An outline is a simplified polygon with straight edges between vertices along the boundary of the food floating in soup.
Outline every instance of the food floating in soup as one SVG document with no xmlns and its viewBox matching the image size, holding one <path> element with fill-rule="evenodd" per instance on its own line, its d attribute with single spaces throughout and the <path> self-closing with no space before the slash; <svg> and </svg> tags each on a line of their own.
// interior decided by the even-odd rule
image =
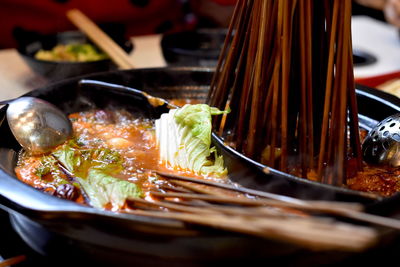
<svg viewBox="0 0 400 267">
<path fill-rule="evenodd" d="M 130 198 L 152 199 L 151 192 L 162 192 L 166 188 L 176 188 L 174 184 L 158 175 L 157 172 L 168 172 L 201 179 L 213 179 L 222 183 L 230 183 L 222 156 L 211 145 L 211 116 L 226 113 L 202 103 L 194 105 L 186 105 L 178 109 L 172 109 L 155 121 L 133 115 L 125 110 L 118 109 L 94 110 L 71 114 L 69 115 L 74 131 L 74 137 L 48 154 L 40 156 L 32 156 L 22 151 L 16 169 L 18 178 L 28 184 L 49 194 L 87 204 L 94 207 L 121 211 L 126 208 L 126 200 Z M 347 186 L 352 189 L 377 193 L 385 196 L 389 196 L 400 190 L 398 171 L 365 166 L 364 171 L 349 179 Z"/>
<path fill-rule="evenodd" d="M 52 61 L 58 61 L 79 62 L 97 61 L 101 60 L 108 59 L 108 56 L 104 53 L 98 50 L 97 48 L 90 44 L 57 44 L 53 49 L 49 50 L 40 50 L 35 54 L 35 58 L 39 60 Z"/>
<path fill-rule="evenodd" d="M 125 110 L 111 109 L 86 111 L 69 115 L 74 131 L 74 138 L 54 149 L 51 153 L 40 156 L 32 156 L 22 151 L 16 168 L 16 172 L 19 179 L 36 188 L 53 195 L 82 203 L 86 203 L 94 207 L 115 210 L 124 210 L 127 198 L 149 198 L 149 191 L 162 191 L 162 187 L 174 187 L 169 182 L 156 175 L 155 171 L 172 172 L 201 179 L 208 178 L 217 180 L 224 183 L 228 182 L 222 156 L 218 155 L 215 149 L 211 147 L 211 115 L 224 113 L 203 103 L 196 105 L 186 105 L 182 108 L 170 111 L 156 121 L 135 116 Z"/>
</svg>

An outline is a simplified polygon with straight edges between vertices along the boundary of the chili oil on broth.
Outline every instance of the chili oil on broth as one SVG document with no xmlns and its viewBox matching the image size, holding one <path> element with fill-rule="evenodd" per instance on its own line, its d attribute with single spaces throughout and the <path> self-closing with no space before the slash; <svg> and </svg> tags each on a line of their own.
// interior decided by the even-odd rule
<svg viewBox="0 0 400 267">
<path fill-rule="evenodd" d="M 166 180 L 156 176 L 155 171 L 169 172 L 201 179 L 205 177 L 195 175 L 189 171 L 175 168 L 171 168 L 159 160 L 159 152 L 156 141 L 154 121 L 146 118 L 137 117 L 125 110 L 119 109 L 110 109 L 106 110 L 94 110 L 70 114 L 69 117 L 73 125 L 75 140 L 83 149 L 94 150 L 101 148 L 117 152 L 123 160 L 121 171 L 112 175 L 115 177 L 136 184 L 142 191 L 145 199 L 152 200 L 149 191 L 164 191 L 164 187 L 177 187 Z M 62 170 L 58 169 L 42 176 L 37 175 L 37 170 L 41 163 L 41 157 L 33 156 L 22 153 L 20 157 L 15 171 L 19 179 L 32 186 L 47 193 L 73 200 L 84 205 L 85 199 L 78 189 L 64 184 L 62 181 L 69 178 Z M 385 196 L 389 196 L 400 190 L 400 170 L 396 169 L 379 168 L 372 166 L 365 166 L 363 172 L 355 173 L 353 177 L 349 178 L 346 186 L 354 190 L 370 192 Z M 220 182 L 230 183 L 229 179 L 214 179 Z M 213 190 L 205 185 L 203 190 Z M 360 135 L 363 136 L 363 130 Z"/>
<path fill-rule="evenodd" d="M 129 180 L 135 183 L 141 184 L 147 180 L 144 170 L 151 170 L 155 168 L 161 167 L 158 161 L 158 150 L 156 146 L 153 123 L 150 119 L 136 118 L 126 111 L 122 110 L 97 110 L 93 111 L 72 114 L 69 116 L 72 121 L 74 132 L 78 142 L 83 143 L 88 149 L 103 148 L 107 148 L 118 152 L 123 159 L 123 169 L 116 177 L 122 179 Z"/>
<path fill-rule="evenodd" d="M 363 161 L 363 170 L 358 172 L 350 163 L 348 169 L 348 178 L 346 181 L 346 186 L 352 190 L 361 191 L 378 194 L 384 197 L 388 197 L 400 191 L 400 168 L 396 167 L 382 166 L 376 166 L 368 164 Z M 368 134 L 368 131 L 362 128 L 359 129 L 360 137 L 361 141 L 364 141 Z"/>
<path fill-rule="evenodd" d="M 169 167 L 163 162 L 159 161 L 159 152 L 156 141 L 154 121 L 147 118 L 138 117 L 125 110 L 119 109 L 111 109 L 101 110 L 93 110 L 70 114 L 69 117 L 72 123 L 74 132 L 74 142 L 78 143 L 80 147 L 85 150 L 90 150 L 107 149 L 114 152 L 117 152 L 122 160 L 122 169 L 118 173 L 114 173 L 113 177 L 136 184 L 143 192 L 143 197 L 147 200 L 151 200 L 154 198 L 148 193 L 151 191 L 163 191 L 163 186 L 175 187 L 167 181 L 157 176 L 154 171 L 159 171 L 173 173 L 186 176 L 204 179 L 204 177 L 197 175 L 190 171 Z M 39 167 L 43 157 L 32 156 L 23 152 L 19 158 L 17 166 L 15 170 L 18 178 L 22 181 L 38 189 L 50 194 L 63 198 L 67 198 L 83 204 L 85 203 L 85 199 L 80 190 L 76 188 L 69 188 L 60 193 L 60 180 L 68 180 L 69 177 L 61 170 L 55 170 L 42 176 L 37 175 L 38 165 Z M 229 182 L 224 178 L 215 178 L 215 181 L 224 182 Z M 111 209 L 111 207 L 106 207 L 106 209 Z"/>
</svg>

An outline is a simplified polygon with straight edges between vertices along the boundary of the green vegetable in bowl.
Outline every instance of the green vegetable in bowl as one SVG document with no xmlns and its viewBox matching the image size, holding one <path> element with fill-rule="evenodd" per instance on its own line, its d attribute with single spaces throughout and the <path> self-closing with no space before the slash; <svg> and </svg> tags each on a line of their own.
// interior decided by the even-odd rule
<svg viewBox="0 0 400 267">
<path fill-rule="evenodd" d="M 40 50 L 35 54 L 35 58 L 39 60 L 54 61 L 62 61 L 79 62 L 96 61 L 101 60 L 108 59 L 108 56 L 104 53 L 98 50 L 97 48 L 90 44 L 58 44 L 53 49 L 49 50 Z"/>
</svg>

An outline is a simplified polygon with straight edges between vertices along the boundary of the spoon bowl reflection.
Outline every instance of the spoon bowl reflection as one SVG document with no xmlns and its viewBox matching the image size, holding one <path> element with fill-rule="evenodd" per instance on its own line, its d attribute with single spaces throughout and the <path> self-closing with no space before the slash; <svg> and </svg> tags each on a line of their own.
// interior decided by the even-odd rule
<svg viewBox="0 0 400 267">
<path fill-rule="evenodd" d="M 7 115 L 8 124 L 13 134 L 20 145 L 27 151 L 35 155 L 48 152 L 53 148 L 65 142 L 72 134 L 72 126 L 70 121 L 64 113 L 55 106 L 48 102 L 34 97 L 21 97 L 14 100 L 4 101 L 3 102 L 8 102 Z"/>
</svg>

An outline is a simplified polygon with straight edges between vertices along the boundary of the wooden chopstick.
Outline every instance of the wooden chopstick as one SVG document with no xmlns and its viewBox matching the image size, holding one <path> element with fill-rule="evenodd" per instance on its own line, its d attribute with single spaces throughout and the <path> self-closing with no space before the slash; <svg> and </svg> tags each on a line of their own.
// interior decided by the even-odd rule
<svg viewBox="0 0 400 267">
<path fill-rule="evenodd" d="M 270 201 L 268 205 L 284 205 L 287 207 L 300 208 L 309 210 L 330 211 L 336 212 L 344 210 L 349 210 L 360 211 L 364 208 L 361 204 L 355 203 L 348 203 L 329 201 L 315 201 L 303 200 L 291 197 L 276 194 L 233 185 L 220 183 L 207 180 L 187 177 L 170 173 L 167 173 L 159 171 L 154 171 L 159 175 L 163 177 L 199 184 L 211 186 L 234 191 L 259 197 L 265 198 L 270 200 L 274 200 L 276 202 Z M 199 191 L 202 193 L 211 194 L 215 194 L 209 191 L 205 188 L 198 188 L 198 190 L 192 185 L 187 186 L 189 189 Z M 176 183 L 182 186 L 186 185 L 183 183 Z M 215 196 L 227 197 L 220 194 Z"/>
<path fill-rule="evenodd" d="M 143 199 L 137 198 L 128 198 L 127 200 L 129 201 L 130 205 L 137 203 L 155 207 L 159 207 L 166 208 L 170 210 L 173 210 L 181 212 L 192 213 L 203 214 L 216 213 L 216 212 L 210 209 L 196 206 L 187 206 L 181 205 L 178 203 L 167 202 L 157 201 L 148 201 Z"/>
<path fill-rule="evenodd" d="M 134 68 L 133 64 L 128 54 L 117 44 L 104 32 L 92 21 L 78 9 L 73 9 L 68 11 L 67 11 L 66 15 L 71 22 L 84 33 L 98 46 L 109 56 L 114 63 L 122 69 L 130 69 Z"/>
<path fill-rule="evenodd" d="M 175 197 L 175 198 L 203 200 L 211 202 L 216 202 L 226 204 L 234 204 L 246 206 L 272 206 L 290 208 L 295 208 L 303 210 L 323 212 L 329 211 L 333 212 L 337 212 L 345 210 L 361 211 L 362 207 L 360 204 L 356 203 L 327 202 L 325 201 L 307 201 L 308 205 L 298 205 L 294 203 L 288 203 L 280 201 L 268 199 L 256 199 L 242 198 L 226 196 L 218 196 L 203 194 L 177 193 L 171 193 L 151 192 L 151 195 L 158 197 L 170 198 Z"/>
<path fill-rule="evenodd" d="M 318 220 L 312 217 L 303 218 L 299 217 L 288 218 L 272 217 L 236 216 L 213 213 L 187 213 L 154 211 L 130 210 L 129 213 L 136 215 L 178 220 L 182 221 L 240 233 L 287 242 L 291 242 L 301 246 L 317 250 L 330 250 L 335 249 L 355 251 L 360 251 L 365 249 L 372 245 L 376 242 L 377 234 L 373 229 L 329 220 Z"/>
<path fill-rule="evenodd" d="M 260 197 L 265 197 L 268 199 L 258 200 L 245 199 L 239 200 L 239 198 L 236 200 L 231 199 L 227 196 L 220 195 L 216 195 L 205 197 L 200 197 L 196 199 L 206 200 L 207 197 L 211 202 L 213 198 L 216 201 L 225 201 L 238 204 L 238 202 L 247 203 L 247 201 L 254 201 L 254 205 L 264 203 L 263 205 L 277 206 L 324 213 L 341 217 L 353 219 L 358 221 L 386 227 L 393 229 L 400 230 L 400 220 L 385 217 L 362 212 L 363 206 L 356 203 L 346 203 L 330 201 L 308 201 L 289 197 L 289 198 L 282 197 L 284 198 L 275 197 L 280 195 L 249 189 L 241 187 L 237 187 L 227 184 L 223 184 L 215 182 L 167 173 L 156 171 L 160 176 L 204 185 L 212 186 L 244 193 Z M 200 188 L 201 193 L 206 194 L 206 188 Z M 196 186 L 192 184 L 190 188 L 194 190 Z M 187 197 L 195 199 L 195 197 L 188 194 Z M 184 182 L 178 182 L 179 185 L 184 186 Z M 273 195 L 273 198 L 268 197 Z"/>
<path fill-rule="evenodd" d="M 206 202 L 207 206 L 197 204 L 197 202 L 195 206 L 190 206 L 189 207 L 190 203 L 183 201 L 179 201 L 166 200 L 162 201 L 148 201 L 147 204 L 150 206 L 155 206 L 167 208 L 167 209 L 177 211 L 189 213 L 220 213 L 238 216 L 240 215 L 258 217 L 263 216 L 284 217 L 303 216 L 310 217 L 310 215 L 293 209 L 292 210 L 284 209 L 277 209 L 276 207 L 268 206 L 255 206 L 251 207 L 233 206 L 221 205 L 213 204 Z M 134 199 L 129 199 L 130 202 L 146 203 L 147 202 Z M 157 195 L 152 193 L 152 195 L 157 196 Z"/>
<path fill-rule="evenodd" d="M 344 223 L 329 219 L 311 216 L 307 214 L 284 212 L 283 210 L 277 211 L 265 207 L 251 208 L 246 209 L 237 207 L 223 206 L 213 205 L 207 208 L 191 206 L 186 206 L 182 203 L 167 202 L 165 201 L 150 201 L 138 198 L 128 198 L 129 206 L 133 208 L 137 207 L 142 209 L 143 205 L 159 208 L 156 210 L 131 209 L 126 212 L 141 216 L 149 216 L 158 218 L 171 219 L 245 234 L 287 242 L 291 242 L 311 249 L 326 250 L 336 249 L 358 251 L 365 249 L 376 242 L 377 234 L 375 230 L 371 228 Z"/>
<path fill-rule="evenodd" d="M 158 171 L 154 172 L 163 177 L 175 179 L 184 181 L 189 182 L 198 183 L 211 186 L 234 191 L 246 194 L 273 199 L 284 202 L 290 203 L 294 203 L 300 205 L 307 205 L 305 201 L 298 199 L 286 196 L 276 194 L 247 188 L 243 187 L 236 187 L 232 185 L 214 182 L 207 180 L 192 178 L 174 174 Z"/>
</svg>

